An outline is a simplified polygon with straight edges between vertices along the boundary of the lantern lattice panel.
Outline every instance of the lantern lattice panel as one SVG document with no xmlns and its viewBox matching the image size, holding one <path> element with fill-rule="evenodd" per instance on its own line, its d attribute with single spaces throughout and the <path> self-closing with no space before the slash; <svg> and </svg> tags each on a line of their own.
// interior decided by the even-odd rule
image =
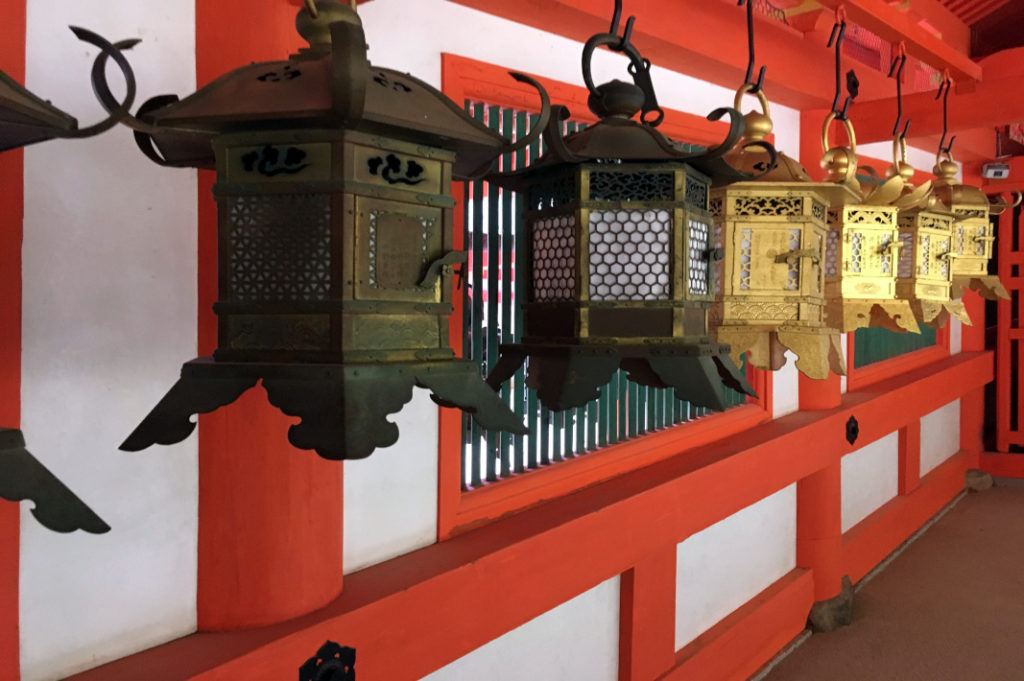
<svg viewBox="0 0 1024 681">
<path fill-rule="evenodd" d="M 593 171 L 589 174 L 590 188 L 590 199 L 597 201 L 669 201 L 674 197 L 675 176 L 674 172 L 615 172 Z"/>
<path fill-rule="evenodd" d="M 532 227 L 533 232 L 532 247 L 534 282 L 534 300 L 539 302 L 573 300 L 576 290 L 574 256 L 576 247 L 575 236 L 575 216 L 569 215 L 542 219 L 534 221 Z"/>
<path fill-rule="evenodd" d="M 232 198 L 229 210 L 229 269 L 230 300 L 237 302 L 325 301 L 329 299 L 331 287 L 331 220 L 330 197 L 325 194 L 279 194 L 268 196 L 240 196 Z"/>
<path fill-rule="evenodd" d="M 709 261 L 707 256 L 710 239 L 709 226 L 706 222 L 689 219 L 689 261 L 688 265 L 689 281 L 689 290 L 692 295 L 709 295 Z"/>
<path fill-rule="evenodd" d="M 590 299 L 594 301 L 649 300 L 668 300 L 670 296 L 670 241 L 672 225 L 672 216 L 667 210 L 622 211 L 591 211 L 589 228 L 590 256 Z"/>
<path fill-rule="evenodd" d="M 382 219 L 389 215 L 388 211 L 378 210 L 369 210 L 367 267 L 368 271 L 368 283 L 377 289 L 400 287 L 410 288 L 416 285 L 415 281 L 409 278 L 410 271 L 404 271 L 397 274 L 389 271 L 389 253 L 382 243 L 397 236 L 394 232 L 381 234 Z M 426 267 L 431 256 L 430 249 L 436 227 L 437 221 L 425 216 L 420 216 L 412 219 L 418 224 L 418 236 L 421 243 L 414 247 L 422 265 Z M 406 243 L 401 245 L 407 248 L 413 244 Z M 411 235 L 402 234 L 403 239 Z"/>
</svg>

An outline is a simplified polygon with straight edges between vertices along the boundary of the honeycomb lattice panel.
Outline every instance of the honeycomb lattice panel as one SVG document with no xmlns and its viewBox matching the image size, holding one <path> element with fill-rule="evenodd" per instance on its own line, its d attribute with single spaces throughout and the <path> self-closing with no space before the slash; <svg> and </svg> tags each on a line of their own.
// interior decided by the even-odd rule
<svg viewBox="0 0 1024 681">
<path fill-rule="evenodd" d="M 827 232 L 826 243 L 826 277 L 831 278 L 838 277 L 840 270 L 840 251 L 839 247 L 840 235 L 838 229 L 831 229 Z"/>
<path fill-rule="evenodd" d="M 553 301 L 568 301 L 576 298 L 575 268 L 575 216 L 560 216 L 533 221 L 532 228 L 533 283 L 534 300 L 538 302 Z"/>
<path fill-rule="evenodd" d="M 623 211 L 591 211 L 589 227 L 590 283 L 590 299 L 594 301 L 639 300 L 668 300 L 670 296 L 671 256 L 671 215 L 667 210 Z"/>
<path fill-rule="evenodd" d="M 709 291 L 709 261 L 708 254 L 710 242 L 710 236 L 709 225 L 705 222 L 689 219 L 689 292 L 693 295 L 707 295 Z"/>
<path fill-rule="evenodd" d="M 752 248 L 753 232 L 752 228 L 745 228 L 741 229 L 739 278 L 741 290 L 751 290 L 751 285 Z"/>
<path fill-rule="evenodd" d="M 293 301 L 324 301 L 329 299 L 331 291 L 331 221 L 330 198 L 328 194 L 279 194 L 270 196 L 239 196 L 230 199 L 228 238 L 229 300 L 250 303 Z"/>
<path fill-rule="evenodd" d="M 899 253 L 898 269 L 897 276 L 903 279 L 908 279 L 914 277 L 914 261 L 915 255 L 913 246 L 914 242 L 913 233 L 906 231 L 900 231 L 899 236 L 901 246 Z"/>
<path fill-rule="evenodd" d="M 800 291 L 800 276 L 801 262 L 800 258 L 793 258 L 788 262 L 787 283 L 787 290 L 796 291 Z M 801 237 L 801 229 L 790 229 L 788 235 L 788 245 L 791 251 L 795 251 L 800 249 Z"/>
</svg>

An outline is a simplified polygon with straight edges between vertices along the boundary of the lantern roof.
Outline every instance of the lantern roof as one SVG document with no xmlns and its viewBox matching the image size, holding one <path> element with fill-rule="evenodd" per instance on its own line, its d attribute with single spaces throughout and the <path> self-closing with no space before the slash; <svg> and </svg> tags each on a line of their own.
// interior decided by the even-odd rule
<svg viewBox="0 0 1024 681">
<path fill-rule="evenodd" d="M 457 178 L 474 177 L 489 169 L 493 160 L 512 146 L 503 136 L 476 120 L 436 88 L 408 74 L 369 64 L 363 30 L 357 12 L 335 0 L 318 0 L 300 11 L 295 22 L 299 32 L 310 44 L 286 60 L 248 64 L 227 73 L 182 100 L 167 96 L 140 109 L 140 119 L 149 126 L 147 131 L 171 165 L 212 166 L 213 154 L 206 144 L 197 150 L 197 139 L 226 133 L 291 128 L 355 130 L 456 151 L 454 174 Z M 513 74 L 517 79 L 533 83 L 529 78 Z"/>
<path fill-rule="evenodd" d="M 33 94 L 0 70 L 0 151 L 11 149 L 61 136 L 77 127 L 76 119 Z"/>
</svg>

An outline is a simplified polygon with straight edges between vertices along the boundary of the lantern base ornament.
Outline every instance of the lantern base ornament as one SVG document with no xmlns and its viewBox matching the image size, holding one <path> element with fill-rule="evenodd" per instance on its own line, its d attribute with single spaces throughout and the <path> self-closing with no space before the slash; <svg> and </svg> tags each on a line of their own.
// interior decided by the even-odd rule
<svg viewBox="0 0 1024 681">
<path fill-rule="evenodd" d="M 840 299 L 829 302 L 826 306 L 826 324 L 843 332 L 850 332 L 859 328 L 880 327 L 899 333 L 920 333 L 920 329 L 909 301 L 895 300 L 882 301 L 865 299 L 859 300 Z"/>
<path fill-rule="evenodd" d="M 993 275 L 973 276 L 964 276 L 954 275 L 952 283 L 953 291 L 964 290 L 962 291 L 972 290 L 976 291 L 981 297 L 987 300 L 1009 299 L 1010 297 L 1008 292 L 998 276 Z"/>
<path fill-rule="evenodd" d="M 959 320 L 964 324 L 969 326 L 973 325 L 969 315 L 963 303 L 959 300 L 949 301 L 914 300 L 910 302 L 915 316 L 920 323 L 932 328 L 940 328 L 946 325 L 951 316 Z"/>
<path fill-rule="evenodd" d="M 748 363 L 756 368 L 772 371 L 778 371 L 786 363 L 785 352 L 791 350 L 797 357 L 795 364 L 799 371 L 814 379 L 823 379 L 828 377 L 830 371 L 838 375 L 846 375 L 846 368 L 839 332 L 834 329 L 821 327 L 782 326 L 775 329 L 770 329 L 741 325 L 723 325 L 717 329 L 717 339 L 732 346 L 732 357 L 736 362 L 745 351 Z"/>
<path fill-rule="evenodd" d="M 600 397 L 600 388 L 609 382 L 617 369 L 628 371 L 628 379 L 641 385 L 657 388 L 673 388 L 677 399 L 720 412 L 728 407 L 725 387 L 756 397 L 755 393 L 740 369 L 729 356 L 727 346 L 715 344 L 680 344 L 676 343 L 636 345 L 606 344 L 573 345 L 552 343 L 548 344 L 506 344 L 501 346 L 499 360 L 486 380 L 496 390 L 530 358 L 526 384 L 537 391 L 538 398 L 543 405 L 554 411 L 580 407 Z"/>
<path fill-rule="evenodd" d="M 100 535 L 109 531 L 110 527 L 27 450 L 22 431 L 14 429 L 0 428 L 0 498 L 15 502 L 28 499 L 34 502 L 33 515 L 44 526 L 51 530 L 64 533 L 80 530 Z"/>
<path fill-rule="evenodd" d="M 181 377 L 121 446 L 122 451 L 138 451 L 155 444 L 172 444 L 186 439 L 197 425 L 191 418 L 194 414 L 209 413 L 234 401 L 261 380 L 271 403 L 287 415 L 300 417 L 301 422 L 289 428 L 288 440 L 299 449 L 312 449 L 329 460 L 358 459 L 368 457 L 376 448 L 392 446 L 398 439 L 398 427 L 386 417 L 401 410 L 411 399 L 414 385 L 430 390 L 432 399 L 442 406 L 457 407 L 470 413 L 483 428 L 525 434 L 529 431 L 480 377 L 478 363 L 468 360 L 454 360 L 369 364 L 289 364 L 216 362 L 209 358 L 198 358 L 183 365 Z"/>
</svg>

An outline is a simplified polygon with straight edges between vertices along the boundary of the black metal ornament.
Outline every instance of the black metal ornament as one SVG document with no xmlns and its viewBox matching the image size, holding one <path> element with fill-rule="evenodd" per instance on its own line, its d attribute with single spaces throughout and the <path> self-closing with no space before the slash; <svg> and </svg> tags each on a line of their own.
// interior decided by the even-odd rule
<svg viewBox="0 0 1024 681">
<path fill-rule="evenodd" d="M 848 420 L 845 427 L 845 436 L 847 441 L 851 446 L 855 443 L 859 436 L 859 424 L 857 420 L 853 415 Z"/>
<path fill-rule="evenodd" d="M 315 655 L 307 660 L 299 669 L 299 681 L 356 681 L 355 668 L 356 649 L 340 645 L 328 639 L 320 648 Z"/>
<path fill-rule="evenodd" d="M 14 429 L 0 428 L 0 498 L 15 502 L 30 500 L 35 503 L 31 512 L 42 525 L 54 531 L 64 533 L 80 530 L 95 534 L 107 533 L 111 528 L 103 520 L 27 450 L 22 431 Z"/>
</svg>

